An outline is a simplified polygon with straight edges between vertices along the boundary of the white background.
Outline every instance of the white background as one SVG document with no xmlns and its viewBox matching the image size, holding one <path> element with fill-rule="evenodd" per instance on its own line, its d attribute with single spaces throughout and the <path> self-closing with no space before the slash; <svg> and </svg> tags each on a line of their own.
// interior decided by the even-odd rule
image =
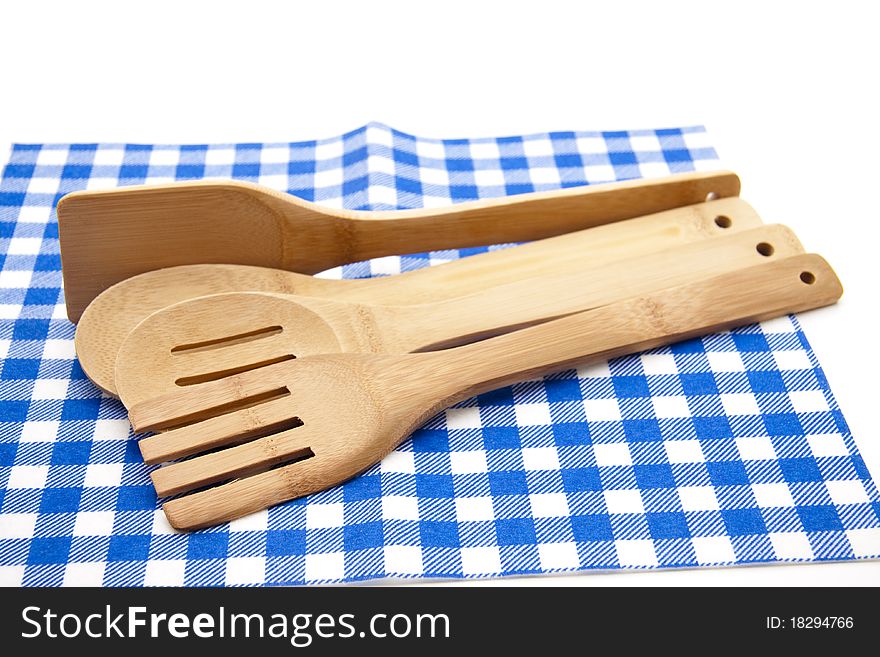
<svg viewBox="0 0 880 657">
<path fill-rule="evenodd" d="M 704 124 L 725 165 L 742 176 L 742 196 L 758 209 L 765 221 L 790 224 L 808 249 L 820 252 L 834 265 L 847 290 L 840 305 L 800 317 L 875 480 L 880 478 L 876 331 L 878 206 L 877 184 L 880 147 L 877 67 L 880 61 L 875 3 L 841 0 L 823 6 L 809 2 L 501 2 L 315 2 L 216 2 L 154 0 L 148 3 L 88 2 L 15 2 L 0 7 L 0 153 L 12 142 L 190 142 L 283 141 L 334 136 L 373 120 L 425 137 L 496 136 L 553 130 L 629 129 Z M 530 584 L 621 585 L 880 584 L 880 562 L 584 575 L 470 582 L 465 585 Z"/>
</svg>

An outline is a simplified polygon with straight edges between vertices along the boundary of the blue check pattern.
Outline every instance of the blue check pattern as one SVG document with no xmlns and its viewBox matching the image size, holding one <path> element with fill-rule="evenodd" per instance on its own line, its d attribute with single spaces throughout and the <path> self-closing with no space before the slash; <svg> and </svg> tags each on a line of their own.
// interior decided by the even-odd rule
<svg viewBox="0 0 880 657">
<path fill-rule="evenodd" d="M 0 185 L 0 582 L 7 585 L 264 585 L 423 577 L 477 577 L 599 569 L 683 567 L 762 562 L 854 559 L 880 556 L 880 498 L 797 320 L 784 318 L 520 384 L 471 399 L 435 417 L 389 457 L 349 484 L 208 530 L 182 535 L 167 526 L 130 431 L 122 404 L 101 394 L 85 377 L 74 356 L 74 328 L 65 318 L 54 205 L 71 190 L 225 176 L 257 182 L 330 206 L 371 209 L 409 208 L 716 167 L 717 159 L 702 128 L 608 132 L 559 132 L 498 139 L 436 140 L 418 138 L 375 123 L 333 139 L 293 143 L 203 145 L 67 144 L 15 144 Z M 393 274 L 480 252 L 482 248 L 379 259 L 341 267 L 325 275 L 348 278 Z"/>
</svg>

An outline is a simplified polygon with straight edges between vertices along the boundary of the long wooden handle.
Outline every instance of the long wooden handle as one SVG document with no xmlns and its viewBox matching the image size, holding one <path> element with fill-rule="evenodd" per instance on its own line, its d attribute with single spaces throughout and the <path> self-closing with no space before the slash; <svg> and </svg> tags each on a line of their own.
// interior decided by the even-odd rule
<svg viewBox="0 0 880 657">
<path fill-rule="evenodd" d="M 740 179 L 732 172 L 697 172 L 675 175 L 655 180 L 636 180 L 490 199 L 425 210 L 363 213 L 346 213 L 341 232 L 351 239 L 353 259 L 364 260 L 387 255 L 503 243 L 530 241 L 697 203 L 714 198 L 737 196 L 740 190 Z"/>
<path fill-rule="evenodd" d="M 374 311 L 385 314 L 381 326 L 393 331 L 398 350 L 403 353 L 455 346 L 635 296 L 704 279 L 804 252 L 794 232 L 778 224 L 705 240 L 596 267 L 585 267 L 576 272 L 533 278 L 490 289 L 465 297 L 428 305 L 390 308 L 380 307 Z"/>
<path fill-rule="evenodd" d="M 387 305 L 408 305 L 461 297 L 485 289 L 533 277 L 579 271 L 587 267 L 600 267 L 610 263 L 717 236 L 738 232 L 761 225 L 761 219 L 750 205 L 737 196 L 674 209 L 540 240 L 510 248 L 478 254 L 440 265 L 386 277 L 349 281 L 342 287 L 335 281 L 318 278 L 308 279 L 309 287 L 301 293 L 308 295 L 324 296 L 351 301 Z"/>
<path fill-rule="evenodd" d="M 780 260 L 619 302 L 483 342 L 436 353 L 415 355 L 406 358 L 431 358 L 418 384 L 438 401 L 434 410 L 492 389 L 580 364 L 644 350 L 673 342 L 778 316 L 829 305 L 837 301 L 842 293 L 841 284 L 828 263 L 818 255 L 808 254 Z"/>
</svg>

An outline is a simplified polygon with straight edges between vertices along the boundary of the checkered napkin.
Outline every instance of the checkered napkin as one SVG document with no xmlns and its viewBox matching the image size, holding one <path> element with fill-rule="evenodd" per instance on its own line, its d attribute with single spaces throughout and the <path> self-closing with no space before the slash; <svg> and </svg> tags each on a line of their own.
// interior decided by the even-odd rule
<svg viewBox="0 0 880 657">
<path fill-rule="evenodd" d="M 73 354 L 74 327 L 65 318 L 54 206 L 63 194 L 79 189 L 213 177 L 231 177 L 261 183 L 331 207 L 374 209 L 409 208 L 714 167 L 718 164 L 703 128 L 608 132 L 565 132 L 496 139 L 431 141 L 372 123 L 335 139 L 297 143 L 161 146 L 123 144 L 15 145 L 0 185 L 0 579 L 10 585 L 223 585 L 334 582 L 390 577 L 475 577 L 597 569 L 680 567 L 759 562 L 855 559 L 880 555 L 880 498 L 805 337 L 794 318 L 784 318 L 516 385 L 466 401 L 434 418 L 384 461 L 348 484 L 211 529 L 178 535 L 165 522 L 119 401 L 102 395 L 85 377 Z M 467 249 L 381 259 L 334 269 L 327 276 L 354 278 L 416 269 L 484 250 Z"/>
</svg>

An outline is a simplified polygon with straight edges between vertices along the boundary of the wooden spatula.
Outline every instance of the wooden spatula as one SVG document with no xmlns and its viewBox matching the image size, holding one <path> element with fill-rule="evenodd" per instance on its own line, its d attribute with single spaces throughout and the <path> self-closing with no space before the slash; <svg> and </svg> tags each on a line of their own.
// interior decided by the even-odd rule
<svg viewBox="0 0 880 657">
<path fill-rule="evenodd" d="M 68 318 L 75 323 L 89 302 L 108 286 L 143 272 L 177 265 L 211 263 L 257 265 L 311 274 L 343 264 L 387 255 L 532 240 L 705 201 L 710 194 L 714 198 L 737 196 L 741 184 L 733 172 L 683 174 L 655 180 L 642 180 L 537 193 L 464 203 L 440 209 L 386 212 L 360 212 L 329 209 L 252 183 L 205 181 L 75 192 L 62 198 L 58 206 L 59 235 Z"/>
<path fill-rule="evenodd" d="M 330 353 L 403 353 L 433 350 L 476 340 L 637 295 L 713 276 L 804 251 L 794 234 L 784 226 L 767 226 L 750 230 L 580 271 L 519 281 L 458 299 L 413 306 L 384 306 L 299 296 L 264 293 L 230 293 L 197 298 L 160 310 L 141 322 L 123 342 L 116 362 L 116 387 L 124 404 L 129 407 L 145 399 L 190 386 L 306 356 Z"/>
<path fill-rule="evenodd" d="M 340 354 L 308 357 L 182 390 L 132 406 L 129 417 L 136 431 L 168 430 L 140 442 L 144 457 L 151 462 L 171 460 L 189 454 L 205 454 L 159 468 L 151 474 L 160 497 L 214 486 L 164 503 L 164 511 L 173 527 L 189 530 L 212 525 L 339 484 L 378 462 L 421 424 L 444 407 L 475 394 L 591 360 L 604 359 L 751 322 L 835 303 L 843 289 L 829 265 L 818 255 L 799 255 L 605 306 L 475 344 L 438 352 L 400 355 Z"/>
<path fill-rule="evenodd" d="M 404 305 L 455 298 L 495 286 L 531 277 L 579 270 L 587 266 L 600 267 L 608 263 L 719 235 L 724 235 L 760 225 L 761 221 L 756 212 L 742 199 L 733 197 L 685 207 L 554 237 L 511 248 L 480 254 L 445 264 L 392 276 L 358 280 L 329 280 L 282 270 L 240 265 L 192 265 L 168 268 L 142 274 L 116 284 L 103 292 L 88 305 L 77 326 L 75 345 L 80 364 L 89 378 L 107 393 L 115 395 L 114 370 L 117 354 L 122 341 L 137 324 L 155 311 L 182 301 L 210 294 L 239 291 L 262 291 L 305 295 L 385 305 Z"/>
</svg>

